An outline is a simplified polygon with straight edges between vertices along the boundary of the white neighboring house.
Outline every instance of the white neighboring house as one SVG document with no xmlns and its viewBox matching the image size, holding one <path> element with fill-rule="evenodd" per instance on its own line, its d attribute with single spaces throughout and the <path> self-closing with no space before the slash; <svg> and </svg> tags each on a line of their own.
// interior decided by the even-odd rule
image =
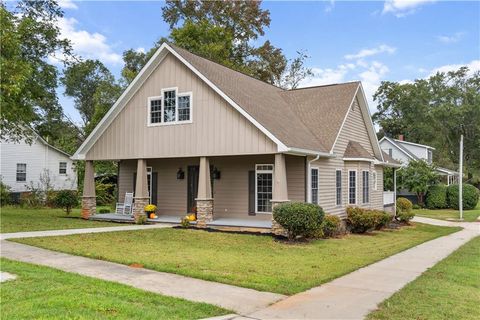
<svg viewBox="0 0 480 320">
<path fill-rule="evenodd" d="M 394 139 L 384 136 L 379 142 L 381 149 L 391 157 L 396 160 L 401 162 L 404 167 L 412 160 L 423 160 L 430 164 L 432 163 L 432 159 L 434 148 L 430 146 L 420 144 L 406 141 L 403 140 L 403 136 L 398 137 L 401 139 Z M 437 167 L 436 170 L 438 174 L 444 178 L 447 185 L 453 184 L 458 182 L 458 172 L 445 168 Z"/>
<path fill-rule="evenodd" d="M 28 188 L 32 183 L 36 187 L 42 184 L 41 176 L 49 175 L 51 187 L 55 190 L 60 190 L 64 189 L 77 190 L 77 176 L 70 155 L 48 144 L 44 139 L 37 135 L 31 145 L 23 141 L 16 142 L 4 141 L 0 141 L 0 153 L 1 157 L 0 168 L 0 174 L 3 183 L 10 187 L 12 193 L 18 193 L 27 192 Z"/>
</svg>

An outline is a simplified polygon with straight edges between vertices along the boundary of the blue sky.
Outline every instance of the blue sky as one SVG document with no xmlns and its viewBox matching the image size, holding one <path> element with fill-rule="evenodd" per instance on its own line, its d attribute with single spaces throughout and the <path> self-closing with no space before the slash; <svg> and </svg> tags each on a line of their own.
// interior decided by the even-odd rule
<svg viewBox="0 0 480 320">
<path fill-rule="evenodd" d="M 293 57 L 298 49 L 307 50 L 309 55 L 308 66 L 313 69 L 315 76 L 303 82 L 303 86 L 361 80 L 369 100 L 371 111 L 376 109 L 371 97 L 382 80 L 400 81 L 404 82 L 426 77 L 437 70 L 444 71 L 455 69 L 462 65 L 468 65 L 474 70 L 480 70 L 480 3 L 475 1 L 465 2 L 454 2 L 423 0 L 395 0 L 391 1 L 354 2 L 340 1 L 309 2 L 265 1 L 261 6 L 270 11 L 272 22 L 264 37 L 258 41 L 269 39 L 275 45 L 283 49 L 287 57 Z M 121 53 L 128 49 L 148 50 L 157 39 L 169 33 L 168 25 L 163 22 L 161 15 L 162 1 L 101 1 L 75 2 L 69 0 L 60 2 L 65 11 L 65 17 L 60 23 L 63 35 L 71 40 L 77 53 L 83 57 L 99 59 L 118 77 L 122 66 Z M 81 120 L 71 100 L 63 97 L 61 101 L 66 113 L 77 121 Z"/>
</svg>

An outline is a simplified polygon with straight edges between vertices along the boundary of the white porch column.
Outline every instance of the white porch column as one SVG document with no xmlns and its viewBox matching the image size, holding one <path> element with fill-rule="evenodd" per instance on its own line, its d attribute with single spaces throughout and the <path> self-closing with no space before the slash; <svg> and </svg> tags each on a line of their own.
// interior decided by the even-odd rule
<svg viewBox="0 0 480 320">
<path fill-rule="evenodd" d="M 397 189 L 396 172 L 396 168 L 393 167 L 392 169 L 393 173 L 393 179 L 394 203 L 394 215 L 396 218 L 396 212 L 397 212 L 396 208 L 397 200 Z"/>
<path fill-rule="evenodd" d="M 206 157 L 200 157 L 199 173 L 198 190 L 196 201 L 197 213 L 197 227 L 206 227 L 207 223 L 213 220 L 213 206 L 214 200 L 212 196 L 211 183 L 211 179 L 209 159 Z"/>
<path fill-rule="evenodd" d="M 90 215 L 95 215 L 96 211 L 96 199 L 95 190 L 94 169 L 94 165 L 92 160 L 85 161 L 84 183 L 82 199 L 82 210 L 81 215 L 83 219 L 89 219 Z"/>
<path fill-rule="evenodd" d="M 287 178 L 285 155 L 281 153 L 275 154 L 274 175 L 274 180 L 272 198 L 272 210 L 276 205 L 290 201 L 288 197 Z M 276 235 L 281 235 L 286 236 L 287 234 L 285 230 L 274 219 L 272 213 L 272 232 Z"/>
<path fill-rule="evenodd" d="M 147 181 L 147 165 L 145 159 L 138 159 L 137 162 L 136 185 L 134 197 L 133 213 L 136 221 L 140 215 L 145 215 L 144 208 L 149 202 L 148 188 Z"/>
</svg>

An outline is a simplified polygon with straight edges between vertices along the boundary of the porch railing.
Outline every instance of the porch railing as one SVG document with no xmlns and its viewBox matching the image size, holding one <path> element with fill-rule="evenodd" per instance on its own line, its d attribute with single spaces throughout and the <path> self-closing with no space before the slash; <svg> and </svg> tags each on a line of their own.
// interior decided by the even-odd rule
<svg viewBox="0 0 480 320">
<path fill-rule="evenodd" d="M 384 191 L 383 194 L 383 201 L 384 205 L 389 205 L 394 203 L 394 192 L 392 191 Z"/>
</svg>

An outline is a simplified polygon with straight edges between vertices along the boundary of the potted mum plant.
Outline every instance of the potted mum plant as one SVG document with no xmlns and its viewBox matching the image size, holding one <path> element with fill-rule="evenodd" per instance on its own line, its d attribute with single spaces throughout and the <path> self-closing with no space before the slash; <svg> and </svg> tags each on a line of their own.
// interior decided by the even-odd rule
<svg viewBox="0 0 480 320">
<path fill-rule="evenodd" d="M 147 218 L 154 219 L 158 217 L 155 213 L 157 209 L 157 207 L 153 204 L 149 204 L 144 207 L 144 210 L 146 214 Z"/>
</svg>

